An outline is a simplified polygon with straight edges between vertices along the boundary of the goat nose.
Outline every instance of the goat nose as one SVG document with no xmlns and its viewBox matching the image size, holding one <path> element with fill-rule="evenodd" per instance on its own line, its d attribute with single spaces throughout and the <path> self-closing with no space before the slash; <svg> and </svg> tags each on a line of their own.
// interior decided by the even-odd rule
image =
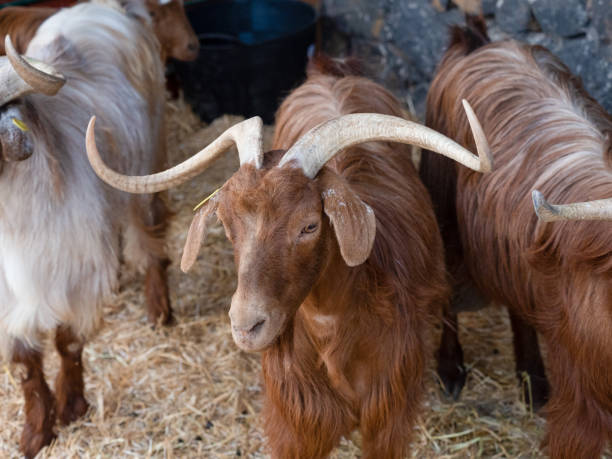
<svg viewBox="0 0 612 459">
<path fill-rule="evenodd" d="M 195 52 L 196 51 L 199 49 L 199 43 L 197 42 L 190 42 L 187 47 L 189 51 Z"/>
<path fill-rule="evenodd" d="M 244 327 L 232 326 L 234 332 L 240 335 L 245 336 L 250 336 L 252 337 L 258 334 L 261 330 L 266 320 L 265 318 L 261 318 L 256 320 L 250 324 Z"/>
</svg>

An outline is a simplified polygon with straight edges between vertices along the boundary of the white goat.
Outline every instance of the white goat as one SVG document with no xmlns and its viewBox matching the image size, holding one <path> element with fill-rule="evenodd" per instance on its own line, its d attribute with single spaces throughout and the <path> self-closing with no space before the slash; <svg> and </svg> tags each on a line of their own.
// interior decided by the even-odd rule
<svg viewBox="0 0 612 459">
<path fill-rule="evenodd" d="M 113 191 L 97 178 L 88 164 L 84 149 L 86 124 L 92 113 L 98 116 L 99 133 L 105 141 L 104 156 L 115 166 L 139 174 L 150 172 L 164 160 L 165 148 L 163 133 L 164 77 L 157 44 L 142 2 L 130 2 L 124 11 L 116 5 L 85 3 L 61 11 L 42 24 L 25 54 L 41 62 L 26 61 L 15 52 L 7 37 L 7 55 L 0 62 L 0 138 L 2 149 L 0 180 L 0 353 L 25 366 L 27 375 L 23 381 L 26 421 L 21 441 L 21 451 L 30 458 L 52 440 L 56 413 L 62 423 L 68 423 L 85 413 L 88 405 L 83 395 L 81 356 L 83 344 L 96 328 L 101 307 L 115 288 L 119 263 L 119 230 L 125 230 L 125 255 L 127 260 L 147 270 L 146 291 L 150 318 L 168 321 L 171 315 L 166 285 L 163 234 L 164 206 L 157 196 L 133 197 Z M 57 378 L 55 400 L 44 379 L 40 346 L 40 335 L 56 328 L 56 346 L 62 358 L 62 366 Z"/>
</svg>

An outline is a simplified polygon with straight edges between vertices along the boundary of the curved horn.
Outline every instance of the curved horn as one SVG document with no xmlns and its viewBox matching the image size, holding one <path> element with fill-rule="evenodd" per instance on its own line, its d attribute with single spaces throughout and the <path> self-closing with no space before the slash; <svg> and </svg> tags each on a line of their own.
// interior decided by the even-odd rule
<svg viewBox="0 0 612 459">
<path fill-rule="evenodd" d="M 89 122 L 86 135 L 86 147 L 88 158 L 96 174 L 109 185 L 120 190 L 132 193 L 151 193 L 161 191 L 181 184 L 202 172 L 222 153 L 235 144 L 238 150 L 241 165 L 248 163 L 252 164 L 257 168 L 261 167 L 263 159 L 263 123 L 260 117 L 254 117 L 239 123 L 229 128 L 214 141 L 195 155 L 168 170 L 154 174 L 143 176 L 129 176 L 120 174 L 107 167 L 102 160 L 97 149 L 94 130 L 96 119 L 94 115 Z"/>
<path fill-rule="evenodd" d="M 492 166 L 490 150 L 482 128 L 469 104 L 464 99 L 463 102 L 474 137 L 478 153 L 478 157 L 447 137 L 423 125 L 394 116 L 370 113 L 350 114 L 325 122 L 306 133 L 289 149 L 277 166 L 281 167 L 294 160 L 308 178 L 314 178 L 323 165 L 340 151 L 360 143 L 372 141 L 392 141 L 411 144 L 442 154 L 476 171 L 489 172 Z"/>
<path fill-rule="evenodd" d="M 3 99 L 11 97 L 7 100 L 11 100 L 28 93 L 36 92 L 51 96 L 56 94 L 59 90 L 66 82 L 65 78 L 52 67 L 40 61 L 22 56 L 16 51 L 8 34 L 5 39 L 5 45 L 6 55 L 14 72 L 10 72 L 6 81 L 8 86 L 1 89 Z"/>
<path fill-rule="evenodd" d="M 549 204 L 538 190 L 533 190 L 532 194 L 532 198 L 536 214 L 541 221 L 548 222 L 564 220 L 612 220 L 612 198 L 592 201 L 560 205 L 555 205 Z"/>
</svg>

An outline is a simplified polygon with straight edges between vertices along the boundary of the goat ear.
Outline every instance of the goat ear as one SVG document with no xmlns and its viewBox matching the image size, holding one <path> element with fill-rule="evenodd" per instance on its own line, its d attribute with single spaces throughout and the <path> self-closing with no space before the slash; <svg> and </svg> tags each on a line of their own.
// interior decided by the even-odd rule
<svg viewBox="0 0 612 459">
<path fill-rule="evenodd" d="M 321 181 L 323 185 L 322 194 L 324 211 L 331 221 L 339 246 L 342 257 L 348 266 L 356 266 L 365 262 L 369 256 L 373 246 L 376 232 L 376 219 L 372 208 L 362 201 L 359 197 L 343 179 L 327 169 Z"/>
<path fill-rule="evenodd" d="M 211 221 L 216 214 L 217 204 L 217 199 L 214 197 L 197 211 L 193 219 L 188 232 L 184 248 L 180 266 L 183 272 L 188 272 L 196 261 L 201 245 L 205 237 Z"/>
</svg>

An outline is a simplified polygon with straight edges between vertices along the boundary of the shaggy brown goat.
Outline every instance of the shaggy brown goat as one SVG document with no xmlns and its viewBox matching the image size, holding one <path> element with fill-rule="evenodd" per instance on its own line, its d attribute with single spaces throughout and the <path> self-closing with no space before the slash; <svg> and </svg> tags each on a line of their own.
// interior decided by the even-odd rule
<svg viewBox="0 0 612 459">
<path fill-rule="evenodd" d="M 605 199 L 612 194 L 612 171 L 605 165 L 611 153 L 612 119 L 584 90 L 579 80 L 545 48 L 510 41 L 488 44 L 483 22 L 473 21 L 469 29 L 454 28 L 452 42 L 439 67 L 427 99 L 427 124 L 467 146 L 472 144 L 459 102 L 465 98 L 471 101 L 489 139 L 496 166 L 495 171 L 484 177 L 430 154 L 423 154 L 421 176 L 430 190 L 447 250 L 449 264 L 459 290 L 470 283 L 486 299 L 508 307 L 514 331 L 518 371 L 527 371 L 532 377 L 535 401 L 544 401 L 547 387 L 535 329 L 545 341 L 548 349 L 548 373 L 551 383 L 550 399 L 545 407 L 548 431 L 543 444 L 552 458 L 597 458 L 612 435 L 612 228 L 608 222 L 564 222 L 556 224 L 539 223 L 529 201 L 533 189 L 540 189 L 555 202 Z M 440 353 L 440 367 L 451 386 L 461 385 L 461 351 L 453 329 L 447 325 Z"/>
<path fill-rule="evenodd" d="M 427 194 L 410 160 L 410 148 L 385 142 L 362 144 L 370 139 L 434 145 L 434 149 L 469 162 L 475 168 L 489 168 L 488 156 L 482 161 L 436 133 L 403 119 L 399 102 L 383 88 L 365 78 L 333 76 L 312 71 L 308 79 L 285 100 L 277 114 L 276 148 L 289 148 L 288 152 L 277 150 L 261 155 L 261 120 L 251 119 L 233 127 L 189 163 L 176 166 L 183 177 L 173 178 L 171 172 L 143 178 L 125 178 L 105 168 L 96 158 L 95 144 L 91 136 L 87 147 L 94 168 L 102 178 L 129 192 L 166 188 L 194 175 L 235 140 L 241 156 L 241 167 L 197 213 L 188 235 L 182 267 L 187 270 L 193 262 L 209 221 L 216 213 L 234 246 L 238 283 L 229 312 L 233 337 L 240 349 L 263 352 L 263 373 L 265 385 L 264 428 L 272 455 L 277 458 L 318 458 L 327 456 L 343 437 L 359 426 L 363 437 L 364 458 L 394 458 L 406 455 L 422 400 L 428 318 L 447 302 L 449 293 L 443 261 L 442 244 Z"/>
<path fill-rule="evenodd" d="M 199 50 L 199 42 L 186 16 L 182 0 L 142 0 L 148 10 L 155 34 L 160 44 L 161 57 L 164 63 L 168 57 L 183 61 L 192 61 L 197 58 Z M 18 52 L 25 53 L 29 43 L 41 24 L 50 16 L 57 12 L 60 8 L 44 7 L 7 7 L 0 10 L 0 55 L 5 55 L 3 36 L 10 35 Z"/>
</svg>

